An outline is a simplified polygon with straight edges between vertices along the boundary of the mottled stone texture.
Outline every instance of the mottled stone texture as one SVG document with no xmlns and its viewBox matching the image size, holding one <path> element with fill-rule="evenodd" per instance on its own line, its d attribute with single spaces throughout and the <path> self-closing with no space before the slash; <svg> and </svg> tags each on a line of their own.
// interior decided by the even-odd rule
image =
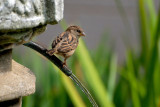
<svg viewBox="0 0 160 107">
<path fill-rule="evenodd" d="M 21 107 L 22 100 L 22 96 L 26 96 L 31 94 L 35 92 L 35 83 L 36 79 L 33 73 L 27 68 L 19 64 L 13 60 L 12 59 L 12 50 L 10 49 L 11 50 L 7 50 L 0 52 L 0 107 Z"/>
<path fill-rule="evenodd" d="M 36 80 L 34 74 L 27 68 L 19 64 L 13 60 L 12 61 L 12 71 L 2 72 L 0 70 L 0 102 L 14 99 L 18 98 L 22 96 L 26 96 L 31 94 L 35 92 L 35 82 Z"/>
<path fill-rule="evenodd" d="M 54 24 L 61 20 L 63 17 L 63 0 L 1 0 L 0 3 L 0 31 L 8 31 L 27 28 L 32 28 L 40 25 L 49 24 Z"/>
<path fill-rule="evenodd" d="M 28 29 L 22 30 L 23 31 L 19 31 L 15 32 L 17 31 L 11 32 L 3 32 L 5 33 L 0 32 L 0 51 L 1 51 L 13 48 L 15 46 L 28 42 L 35 36 L 40 34 L 41 33 L 45 31 L 46 27 L 46 25 L 42 25 L 40 26 Z"/>
<path fill-rule="evenodd" d="M 0 52 L 0 73 L 3 72 L 11 71 L 12 63 L 12 50 L 10 49 L 8 50 L 7 50 Z"/>
<path fill-rule="evenodd" d="M 47 24 L 55 24 L 59 22 L 63 17 L 63 0 L 0 0 L 0 51 L 13 48 L 13 46 L 14 46 L 25 43 L 31 40 L 32 38 L 33 37 L 40 34 L 40 33 L 44 32 Z"/>
</svg>

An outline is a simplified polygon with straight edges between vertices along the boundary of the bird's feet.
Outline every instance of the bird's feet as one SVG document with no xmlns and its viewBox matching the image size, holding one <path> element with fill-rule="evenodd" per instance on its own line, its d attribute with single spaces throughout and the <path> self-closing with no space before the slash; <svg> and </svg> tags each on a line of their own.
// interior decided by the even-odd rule
<svg viewBox="0 0 160 107">
<path fill-rule="evenodd" d="M 63 62 L 63 67 L 67 66 L 66 62 Z"/>
</svg>

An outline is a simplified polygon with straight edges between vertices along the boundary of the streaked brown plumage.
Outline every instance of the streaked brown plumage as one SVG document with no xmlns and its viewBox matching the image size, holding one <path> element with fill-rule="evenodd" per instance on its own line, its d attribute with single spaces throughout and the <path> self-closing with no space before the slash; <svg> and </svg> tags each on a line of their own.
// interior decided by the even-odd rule
<svg viewBox="0 0 160 107">
<path fill-rule="evenodd" d="M 68 57 L 69 59 L 70 55 L 71 57 L 77 47 L 79 42 L 79 38 L 82 36 L 86 36 L 85 35 L 82 29 L 78 26 L 71 26 L 67 28 L 65 32 L 62 33 L 58 36 L 56 38 L 53 42 L 52 45 L 52 49 L 47 51 L 48 54 L 52 56 L 53 54 L 57 54 L 63 56 L 64 58 L 63 66 L 64 65 L 66 65 L 66 61 Z"/>
</svg>

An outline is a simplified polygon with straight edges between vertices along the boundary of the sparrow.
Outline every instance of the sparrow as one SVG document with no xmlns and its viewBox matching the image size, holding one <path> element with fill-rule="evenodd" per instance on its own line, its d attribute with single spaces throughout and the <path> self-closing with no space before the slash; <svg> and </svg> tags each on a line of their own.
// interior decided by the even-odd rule
<svg viewBox="0 0 160 107">
<path fill-rule="evenodd" d="M 67 58 L 68 58 L 73 55 L 73 54 L 79 43 L 79 39 L 81 36 L 85 36 L 85 34 L 82 29 L 83 28 L 81 28 L 78 26 L 69 26 L 66 30 L 54 39 L 52 43 L 52 49 L 51 49 L 45 52 L 47 53 L 51 56 L 55 54 L 59 55 L 63 57 L 64 57 L 63 67 L 64 66 L 66 65 L 67 66 L 66 62 Z"/>
</svg>

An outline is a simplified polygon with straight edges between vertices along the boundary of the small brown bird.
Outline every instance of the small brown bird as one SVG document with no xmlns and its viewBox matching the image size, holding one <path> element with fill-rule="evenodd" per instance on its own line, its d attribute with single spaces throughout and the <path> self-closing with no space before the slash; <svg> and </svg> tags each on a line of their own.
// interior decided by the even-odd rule
<svg viewBox="0 0 160 107">
<path fill-rule="evenodd" d="M 85 34 L 82 29 L 78 26 L 71 26 L 67 28 L 65 32 L 62 33 L 58 36 L 56 38 L 53 42 L 52 45 L 52 49 L 47 51 L 47 52 L 51 57 L 54 53 L 55 54 L 65 57 L 64 58 L 63 66 L 67 64 L 66 63 L 67 58 L 68 58 L 73 55 L 74 52 L 77 47 L 79 42 L 79 38 L 82 36 L 85 36 Z"/>
</svg>

